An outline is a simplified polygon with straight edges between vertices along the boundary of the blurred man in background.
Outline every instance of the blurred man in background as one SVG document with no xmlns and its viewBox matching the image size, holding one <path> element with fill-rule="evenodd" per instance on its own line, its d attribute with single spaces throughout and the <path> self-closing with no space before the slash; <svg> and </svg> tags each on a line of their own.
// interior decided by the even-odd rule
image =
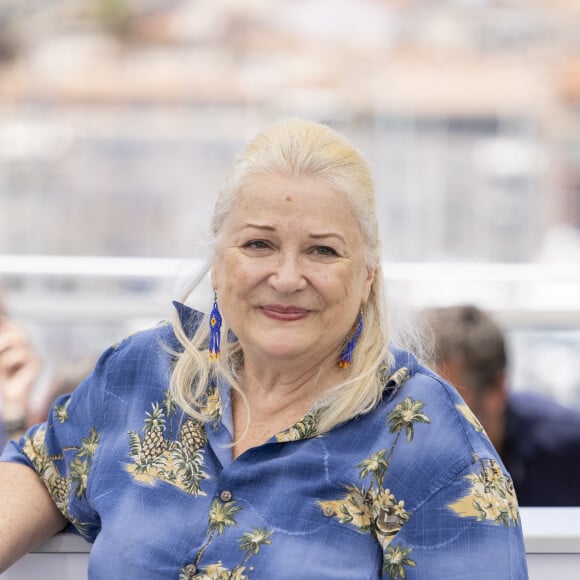
<svg viewBox="0 0 580 580">
<path fill-rule="evenodd" d="M 496 322 L 487 313 L 472 305 L 461 305 L 449 307 L 428 309 L 422 314 L 433 339 L 433 369 L 456 387 L 487 433 L 512 477 L 520 506 L 580 506 L 580 413 L 565 407 L 545 397 L 530 393 L 514 393 L 509 391 L 507 379 L 508 360 L 503 332 Z"/>
</svg>

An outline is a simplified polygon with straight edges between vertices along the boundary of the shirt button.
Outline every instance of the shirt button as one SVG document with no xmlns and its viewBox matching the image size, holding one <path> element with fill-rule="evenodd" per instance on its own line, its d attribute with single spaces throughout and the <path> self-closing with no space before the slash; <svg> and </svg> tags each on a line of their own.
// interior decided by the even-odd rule
<svg viewBox="0 0 580 580">
<path fill-rule="evenodd" d="M 232 500 L 232 495 L 231 491 L 227 490 L 223 490 L 220 494 L 220 498 L 222 502 L 228 502 Z"/>
<path fill-rule="evenodd" d="M 335 515 L 335 511 L 333 507 L 329 506 L 324 506 L 323 511 L 323 515 L 326 517 L 331 517 Z"/>
<path fill-rule="evenodd" d="M 197 569 L 195 565 L 194 564 L 190 564 L 185 567 L 185 571 L 188 576 L 188 577 L 193 578 L 197 572 Z"/>
</svg>

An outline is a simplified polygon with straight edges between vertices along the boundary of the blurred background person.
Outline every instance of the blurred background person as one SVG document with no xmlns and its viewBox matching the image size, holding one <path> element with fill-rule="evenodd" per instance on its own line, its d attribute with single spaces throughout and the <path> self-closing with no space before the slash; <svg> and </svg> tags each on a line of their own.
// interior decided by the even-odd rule
<svg viewBox="0 0 580 580">
<path fill-rule="evenodd" d="M 580 412 L 565 407 L 547 397 L 528 392 L 511 392 L 508 383 L 508 354 L 504 335 L 499 325 L 488 313 L 473 305 L 459 305 L 427 309 L 423 312 L 424 320 L 433 339 L 432 368 L 456 387 L 487 433 L 512 477 L 520 506 L 580 506 Z"/>
<path fill-rule="evenodd" d="M 42 366 L 41 358 L 31 342 L 27 332 L 9 318 L 0 302 L 0 414 L 4 433 L 0 433 L 0 448 L 4 446 L 4 437 L 15 437 L 25 430 L 28 423 L 28 417 L 32 392 L 41 374 Z"/>
<path fill-rule="evenodd" d="M 49 363 L 43 359 L 26 328 L 10 318 L 4 307 L 0 298 L 0 450 L 9 438 L 16 438 L 29 427 L 46 419 L 51 403 L 58 397 L 71 392 L 88 373 L 94 364 L 95 358 L 91 356 L 83 357 L 51 370 Z"/>
</svg>

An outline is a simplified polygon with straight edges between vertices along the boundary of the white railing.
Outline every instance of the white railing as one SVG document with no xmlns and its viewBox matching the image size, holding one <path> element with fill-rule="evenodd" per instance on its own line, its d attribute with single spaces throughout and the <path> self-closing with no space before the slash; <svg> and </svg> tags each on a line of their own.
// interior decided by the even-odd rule
<svg viewBox="0 0 580 580">
<path fill-rule="evenodd" d="M 159 258 L 129 258 L 65 256 L 0 255 L 0 288 L 4 287 L 11 311 L 20 318 L 38 320 L 52 319 L 73 320 L 80 316 L 85 320 L 137 316 L 143 317 L 165 315 L 171 298 L 179 298 L 189 278 L 200 270 L 203 261 Z M 391 304 L 408 311 L 434 305 L 444 305 L 462 302 L 473 302 L 489 310 L 508 325 L 580 327 L 580 264 L 430 263 L 406 263 L 391 262 L 382 264 Z M 197 294 L 199 301 L 205 306 L 211 293 L 207 284 Z"/>
</svg>

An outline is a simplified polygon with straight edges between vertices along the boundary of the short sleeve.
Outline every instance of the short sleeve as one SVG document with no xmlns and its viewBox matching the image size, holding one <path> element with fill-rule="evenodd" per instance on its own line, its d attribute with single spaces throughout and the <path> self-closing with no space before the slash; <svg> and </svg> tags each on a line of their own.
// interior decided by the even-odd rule
<svg viewBox="0 0 580 580">
<path fill-rule="evenodd" d="M 472 580 L 524 580 L 528 578 L 521 522 L 511 479 L 493 458 L 475 461 L 449 484 L 434 492 L 422 505 L 417 508 L 403 528 L 395 535 L 384 551 L 383 578 L 405 578 L 409 580 L 451 580 L 468 578 Z"/>
<path fill-rule="evenodd" d="M 90 489 L 101 437 L 104 426 L 107 374 L 116 350 L 113 346 L 101 356 L 94 370 L 72 394 L 61 397 L 53 403 L 46 422 L 33 427 L 22 438 L 8 442 L 0 460 L 26 465 L 34 469 L 48 490 L 56 505 L 73 527 L 68 531 L 76 531 L 89 541 L 93 541 L 100 529 L 100 521 L 97 513 L 91 508 Z"/>
</svg>

